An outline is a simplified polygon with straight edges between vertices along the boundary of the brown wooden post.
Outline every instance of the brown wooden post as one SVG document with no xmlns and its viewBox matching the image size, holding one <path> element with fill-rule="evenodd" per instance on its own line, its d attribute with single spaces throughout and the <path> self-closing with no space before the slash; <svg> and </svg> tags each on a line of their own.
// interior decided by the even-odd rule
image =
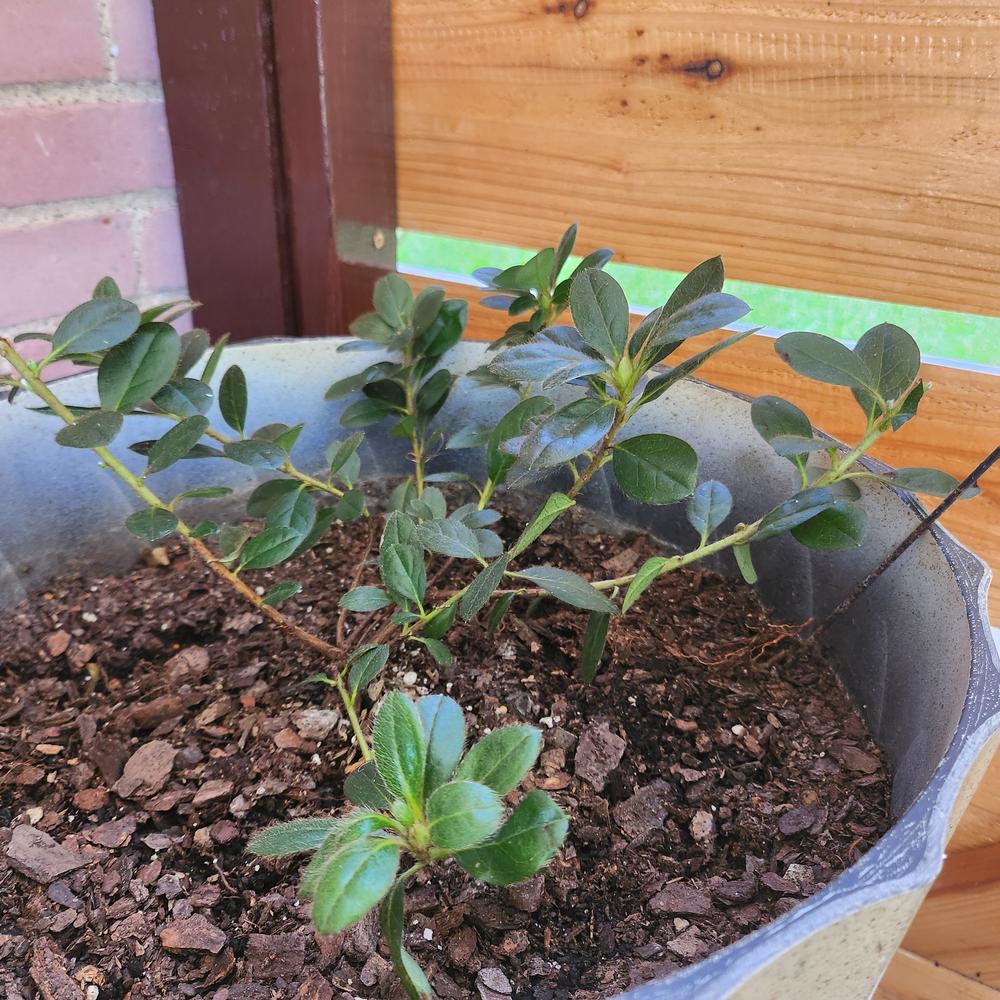
<svg viewBox="0 0 1000 1000">
<path fill-rule="evenodd" d="M 195 320 L 216 333 L 231 331 L 234 339 L 281 335 L 344 334 L 351 320 L 370 306 L 372 283 L 395 264 L 395 189 L 390 0 L 245 0 L 237 4 L 216 5 L 199 0 L 156 0 L 154 7 L 191 295 L 203 303 Z"/>
</svg>

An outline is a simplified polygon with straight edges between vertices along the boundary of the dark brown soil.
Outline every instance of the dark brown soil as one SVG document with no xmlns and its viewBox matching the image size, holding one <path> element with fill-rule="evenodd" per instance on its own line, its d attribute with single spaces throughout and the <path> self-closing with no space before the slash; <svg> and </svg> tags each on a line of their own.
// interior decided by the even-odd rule
<svg viewBox="0 0 1000 1000">
<path fill-rule="evenodd" d="M 209 997 L 220 1000 L 388 995 L 394 981 L 370 924 L 318 941 L 295 894 L 301 861 L 259 862 L 244 852 L 248 835 L 273 821 L 340 809 L 343 774 L 355 758 L 331 691 L 297 683 L 323 664 L 287 641 L 178 548 L 169 548 L 124 578 L 60 580 L 0 628 L 0 984 L 8 997 Z M 660 582 L 612 633 L 602 675 L 592 687 L 579 684 L 573 670 L 584 616 L 549 600 L 514 608 L 494 641 L 478 625 L 458 627 L 449 638 L 456 662 L 442 670 L 418 647 L 402 647 L 387 683 L 412 693 L 449 692 L 469 711 L 472 732 L 525 720 L 546 730 L 545 750 L 531 784 L 549 791 L 571 815 L 569 838 L 545 874 L 507 891 L 477 886 L 453 866 L 412 887 L 408 940 L 441 997 L 603 998 L 702 958 L 792 908 L 858 859 L 887 828 L 889 783 L 882 758 L 820 654 L 769 621 L 751 589 L 697 568 Z M 291 570 L 256 574 L 261 588 L 292 576 L 306 587 L 283 608 L 298 621 L 329 636 L 363 543 L 364 528 L 348 524 Z M 603 536 L 576 519 L 561 536 L 542 536 L 538 560 L 601 575 L 626 573 L 653 550 L 644 539 Z M 464 579 L 448 569 L 439 586 Z"/>
</svg>

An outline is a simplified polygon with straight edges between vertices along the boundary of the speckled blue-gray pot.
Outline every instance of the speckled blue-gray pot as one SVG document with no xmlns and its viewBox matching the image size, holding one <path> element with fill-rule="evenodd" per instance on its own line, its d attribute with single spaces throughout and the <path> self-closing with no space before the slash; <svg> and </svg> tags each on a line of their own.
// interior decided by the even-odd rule
<svg viewBox="0 0 1000 1000">
<path fill-rule="evenodd" d="M 894 826 L 864 858 L 819 893 L 771 924 L 693 967 L 629 993 L 637 1000 L 705 998 L 851 1000 L 869 996 L 940 868 L 949 833 L 1000 737 L 1000 664 L 988 629 L 985 600 L 989 574 L 985 565 L 937 528 L 896 563 L 827 636 L 840 673 L 894 767 Z M 117 479 L 99 468 L 92 454 L 56 446 L 52 419 L 30 412 L 22 402 L 0 410 L 0 606 L 9 607 L 51 576 L 75 563 L 103 569 L 126 564 L 137 544 L 122 528 L 123 518 L 138 505 Z M 707 385 L 687 381 L 641 412 L 629 432 L 667 431 L 688 439 L 701 456 L 701 478 L 720 478 L 733 489 L 736 519 L 750 521 L 786 496 L 790 468 L 752 430 L 747 400 Z M 307 422 L 294 456 L 302 468 L 321 468 L 323 446 L 336 434 L 341 404 L 323 402 L 327 384 L 372 362 L 372 354 L 337 353 L 335 340 L 261 342 L 232 348 L 226 358 L 243 366 L 251 386 L 251 424 Z M 860 552 L 814 553 L 783 537 L 755 547 L 761 594 L 779 615 L 793 621 L 824 614 L 912 528 L 918 518 L 914 503 L 883 486 L 867 486 L 863 501 L 871 523 L 868 543 Z M 606 478 L 592 483 L 582 502 L 616 526 L 643 529 L 666 544 L 691 542 L 681 508 L 652 508 L 632 503 Z M 256 475 L 226 462 L 182 462 L 155 478 L 164 493 L 221 480 L 250 488 Z M 502 391 L 471 388 L 454 393 L 440 419 L 452 425 L 505 412 L 511 398 Z M 370 478 L 393 476 L 406 468 L 403 447 L 376 428 L 368 434 L 362 456 Z M 94 377 L 87 373 L 59 383 L 63 398 L 88 403 L 96 396 Z M 466 370 L 482 362 L 483 346 L 465 343 L 458 348 L 458 365 Z M 148 437 L 163 422 L 137 418 L 127 441 Z M 437 467 L 464 468 L 470 452 L 447 452 Z M 143 460 L 121 448 L 122 456 L 138 471 Z M 733 570 L 723 559 L 716 568 Z"/>
</svg>

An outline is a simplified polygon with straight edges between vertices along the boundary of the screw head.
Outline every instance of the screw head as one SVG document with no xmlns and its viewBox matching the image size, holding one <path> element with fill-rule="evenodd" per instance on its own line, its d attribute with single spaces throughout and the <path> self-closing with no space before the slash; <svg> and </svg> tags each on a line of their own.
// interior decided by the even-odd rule
<svg viewBox="0 0 1000 1000">
<path fill-rule="evenodd" d="M 376 229 L 372 236 L 372 244 L 375 250 L 380 251 L 386 246 L 386 237 L 385 232 L 381 229 Z"/>
</svg>

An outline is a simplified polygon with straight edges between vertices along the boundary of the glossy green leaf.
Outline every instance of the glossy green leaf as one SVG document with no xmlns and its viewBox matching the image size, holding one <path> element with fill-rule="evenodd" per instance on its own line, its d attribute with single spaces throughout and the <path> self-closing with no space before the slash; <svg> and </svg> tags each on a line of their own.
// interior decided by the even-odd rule
<svg viewBox="0 0 1000 1000">
<path fill-rule="evenodd" d="M 287 492 L 276 500 L 268 512 L 266 518 L 266 526 L 271 527 L 288 527 L 304 538 L 311 530 L 316 520 L 316 507 L 312 494 L 301 483 L 296 489 Z"/>
<path fill-rule="evenodd" d="M 350 325 L 349 330 L 353 336 L 371 344 L 386 345 L 390 343 L 395 335 L 395 330 L 376 313 L 372 312 L 357 317 Z"/>
<path fill-rule="evenodd" d="M 753 426 L 764 440 L 769 442 L 774 438 L 780 436 L 795 436 L 812 439 L 813 429 L 810 419 L 801 409 L 788 401 L 776 396 L 761 396 L 752 401 L 750 414 Z"/>
<path fill-rule="evenodd" d="M 536 761 L 542 745 L 542 734 L 538 729 L 524 724 L 497 729 L 487 734 L 471 747 L 457 769 L 455 780 L 477 782 L 490 788 L 500 796 L 504 796 L 517 787 Z"/>
<path fill-rule="evenodd" d="M 111 276 L 106 276 L 99 280 L 94 289 L 92 295 L 92 299 L 122 299 L 121 291 L 116 281 Z"/>
<path fill-rule="evenodd" d="M 229 335 L 227 333 L 218 340 L 213 348 L 200 377 L 201 381 L 208 383 L 213 379 L 221 358 L 223 351 L 227 344 Z"/>
<path fill-rule="evenodd" d="M 907 331 L 893 324 L 883 323 L 868 330 L 855 345 L 854 352 L 867 367 L 882 400 L 892 403 L 901 397 L 910 387 L 919 373 L 921 356 L 917 343 Z M 866 414 L 871 413 L 876 404 L 874 396 L 869 392 L 855 388 L 852 393 Z"/>
<path fill-rule="evenodd" d="M 792 332 L 779 337 L 775 343 L 776 352 L 796 371 L 804 376 L 823 383 L 877 391 L 874 378 L 862 359 L 847 347 L 830 337 L 810 332 Z"/>
<path fill-rule="evenodd" d="M 81 353 L 102 351 L 122 343 L 134 334 L 140 324 L 140 312 L 134 304 L 119 298 L 102 297 L 93 299 L 71 310 L 60 322 L 53 336 L 52 343 L 53 351 L 60 354 L 68 352 Z"/>
<path fill-rule="evenodd" d="M 549 566 L 537 566 L 519 571 L 513 575 L 520 579 L 526 579 L 565 603 L 588 610 L 614 614 L 618 613 L 616 606 L 588 582 L 578 575 L 569 571 Z"/>
<path fill-rule="evenodd" d="M 380 399 L 366 398 L 353 404 L 345 409 L 341 416 L 341 425 L 348 428 L 359 428 L 371 425 L 398 411 L 396 407 Z"/>
<path fill-rule="evenodd" d="M 363 432 L 357 432 L 343 440 L 337 440 L 330 443 L 325 450 L 325 455 L 331 476 L 337 474 L 345 465 L 351 457 L 355 455 L 364 438 Z M 349 476 L 345 478 L 353 480 L 355 476 Z"/>
<path fill-rule="evenodd" d="M 670 504 L 691 495 L 697 482 L 697 455 L 688 443 L 679 438 L 662 434 L 646 434 L 624 440 L 615 445 L 613 453 L 613 468 L 617 482 L 625 493 L 643 502 L 655 504 Z"/>
<path fill-rule="evenodd" d="M 524 552 L 555 520 L 561 513 L 575 505 L 575 501 L 560 492 L 555 492 L 548 497 L 542 507 L 525 529 L 511 548 L 509 553 L 511 560 Z"/>
<path fill-rule="evenodd" d="M 414 703 L 399 691 L 392 691 L 384 697 L 375 722 L 372 739 L 377 769 L 386 787 L 394 794 L 401 797 L 412 807 L 423 802 L 426 765 L 426 745 L 422 724 Z"/>
<path fill-rule="evenodd" d="M 337 502 L 334 509 L 336 519 L 346 522 L 357 520 L 364 513 L 365 505 L 365 497 L 363 492 L 358 489 L 350 489 Z"/>
<path fill-rule="evenodd" d="M 609 367 L 608 361 L 587 355 L 572 347 L 556 343 L 540 335 L 527 343 L 514 346 L 500 353 L 491 365 L 491 369 L 501 378 L 517 383 L 536 383 L 541 390 L 545 391 L 579 378 L 607 371 Z"/>
<path fill-rule="evenodd" d="M 449 519 L 432 519 L 417 526 L 417 536 L 420 542 L 428 551 L 454 558 L 482 560 L 480 547 L 475 533 L 462 522 Z"/>
<path fill-rule="evenodd" d="M 362 809 L 356 809 L 336 820 L 336 828 L 322 843 L 302 874 L 299 890 L 299 897 L 311 901 L 315 896 L 317 884 L 333 858 L 347 846 L 391 827 L 393 822 L 386 816 Z"/>
<path fill-rule="evenodd" d="M 185 457 L 204 434 L 210 425 L 206 417 L 198 415 L 190 417 L 178 423 L 164 434 L 161 438 L 152 444 L 147 455 L 148 463 L 146 471 L 147 476 L 162 471 Z"/>
<path fill-rule="evenodd" d="M 260 441 L 248 439 L 228 442 L 222 446 L 225 456 L 239 463 L 258 468 L 275 469 L 282 465 L 287 457 L 284 451 L 278 446 L 270 442 Z"/>
<path fill-rule="evenodd" d="M 510 885 L 528 878 L 549 863 L 564 840 L 568 827 L 567 817 L 544 791 L 535 790 L 526 795 L 494 837 L 477 847 L 456 854 L 456 859 L 461 867 L 475 879 L 494 885 Z"/>
<path fill-rule="evenodd" d="M 233 494 L 233 488 L 226 486 L 208 486 L 206 487 L 196 487 L 178 494 L 175 500 L 200 498 L 207 499 L 219 498 Z"/>
<path fill-rule="evenodd" d="M 574 322 L 584 340 L 605 359 L 615 360 L 622 355 L 627 340 L 629 327 L 629 307 L 624 291 L 615 279 L 602 270 L 590 269 L 580 272 L 573 280 L 570 291 L 569 302 Z"/>
<path fill-rule="evenodd" d="M 430 285 L 422 289 L 414 300 L 412 312 L 412 321 L 414 329 L 417 334 L 424 333 L 436 319 L 444 300 L 445 292 L 440 286 Z"/>
<path fill-rule="evenodd" d="M 248 390 L 245 374 L 238 365 L 233 365 L 223 374 L 219 387 L 218 396 L 220 411 L 226 424 L 242 436 L 244 434 L 248 409 Z"/>
<path fill-rule="evenodd" d="M 399 865 L 400 849 L 398 844 L 385 838 L 370 835 L 347 845 L 332 857 L 317 878 L 313 890 L 312 917 L 317 931 L 322 934 L 333 934 L 354 924 L 379 903 L 391 887 Z"/>
<path fill-rule="evenodd" d="M 283 581 L 272 588 L 263 596 L 263 603 L 270 606 L 277 606 L 290 598 L 302 590 L 302 584 L 295 581 Z"/>
<path fill-rule="evenodd" d="M 710 480 L 698 485 L 687 506 L 686 512 L 688 520 L 704 541 L 726 520 L 732 509 L 732 496 L 728 488 L 721 482 Z"/>
<path fill-rule="evenodd" d="M 891 421 L 892 430 L 897 431 L 916 415 L 919 404 L 924 395 L 926 390 L 923 380 L 916 383 L 899 405 L 898 411 Z"/>
<path fill-rule="evenodd" d="M 416 642 L 423 644 L 433 658 L 439 665 L 447 667 L 454 661 L 451 653 L 447 646 L 441 641 L 424 635 L 414 636 Z"/>
<path fill-rule="evenodd" d="M 903 491 L 943 497 L 951 493 L 960 482 L 957 478 L 945 472 L 931 468 L 917 467 L 899 469 L 887 474 L 874 477 Z M 979 494 L 979 488 L 975 487 L 963 492 L 961 499 L 969 499 Z"/>
<path fill-rule="evenodd" d="M 808 548 L 824 550 L 840 550 L 860 547 L 864 539 L 867 526 L 867 517 L 863 510 L 854 504 L 838 499 L 829 507 L 807 521 L 792 528 L 791 533 L 794 538 Z"/>
<path fill-rule="evenodd" d="M 385 591 L 380 588 L 369 586 L 361 586 L 353 589 L 344 594 L 340 601 L 340 606 L 348 610 L 358 612 L 366 612 L 375 611 L 388 606 L 394 603 Z"/>
<path fill-rule="evenodd" d="M 344 794 L 347 799 L 359 806 L 379 810 L 386 809 L 390 804 L 392 798 L 379 773 L 374 761 L 369 761 L 359 767 L 348 775 L 344 782 Z"/>
<path fill-rule="evenodd" d="M 128 530 L 133 534 L 150 542 L 156 542 L 174 533 L 178 524 L 178 518 L 171 512 L 161 508 L 150 507 L 134 513 L 127 518 L 125 523 Z"/>
<path fill-rule="evenodd" d="M 294 820 L 267 828 L 254 834 L 247 843 L 247 849 L 250 853 L 264 857 L 280 857 L 303 852 L 317 850 L 337 829 L 341 821 L 334 818 L 311 818 Z"/>
<path fill-rule="evenodd" d="M 312 547 L 323 538 L 336 517 L 336 508 L 324 507 L 317 511 L 316 520 L 312 529 L 301 541 L 291 554 L 290 558 L 295 558 Z"/>
<path fill-rule="evenodd" d="M 238 555 L 249 538 L 251 533 L 248 526 L 241 524 L 226 524 L 221 527 L 219 534 L 220 556 L 223 561 L 230 561 Z"/>
<path fill-rule="evenodd" d="M 553 407 L 552 401 L 546 396 L 534 396 L 521 401 L 503 416 L 489 435 L 486 452 L 487 474 L 495 484 L 502 483 L 517 457 L 500 449 L 506 441 L 522 436 L 531 420 L 551 411 Z"/>
<path fill-rule="evenodd" d="M 383 644 L 368 647 L 353 656 L 350 661 L 348 677 L 352 697 L 356 698 L 357 692 L 368 687 L 383 669 L 388 661 L 389 653 L 389 647 Z"/>
<path fill-rule="evenodd" d="M 180 353 L 180 339 L 175 330 L 166 324 L 152 323 L 143 327 L 129 339 L 111 349 L 102 360 L 98 369 L 97 381 L 98 391 L 102 406 L 106 409 L 128 412 L 155 396 L 173 376 Z"/>
<path fill-rule="evenodd" d="M 832 505 L 836 499 L 829 489 L 822 487 L 812 487 L 801 491 L 794 496 L 780 504 L 765 515 L 752 540 L 758 543 L 788 531 L 792 528 L 807 521 Z"/>
<path fill-rule="evenodd" d="M 180 335 L 181 339 L 181 351 L 175 377 L 179 378 L 186 375 L 208 351 L 210 346 L 210 339 L 207 330 L 195 328 Z"/>
<path fill-rule="evenodd" d="M 382 933 L 388 945 L 394 968 L 406 993 L 409 1000 L 433 1000 L 434 994 L 429 982 L 414 958 L 403 946 L 405 928 L 404 907 L 404 878 L 400 877 L 395 883 L 382 905 L 380 912 L 380 925 Z"/>
<path fill-rule="evenodd" d="M 248 516 L 258 518 L 265 518 L 279 501 L 291 494 L 296 493 L 301 487 L 299 480 L 278 478 L 269 480 L 256 487 L 249 496 L 246 507 Z"/>
<path fill-rule="evenodd" d="M 768 442 L 772 448 L 779 456 L 791 459 L 800 459 L 803 455 L 826 450 L 832 447 L 831 442 L 813 438 L 807 438 L 794 435 L 777 435 Z"/>
<path fill-rule="evenodd" d="M 670 561 L 664 557 L 651 557 L 644 562 L 629 585 L 622 604 L 622 614 L 626 613 L 638 599 L 652 584 Z"/>
<path fill-rule="evenodd" d="M 424 621 L 420 631 L 422 636 L 440 640 L 447 634 L 456 619 L 458 607 L 456 602 L 452 601 L 435 610 L 432 616 Z"/>
<path fill-rule="evenodd" d="M 650 327 L 641 350 L 642 357 L 641 368 L 646 370 L 669 354 L 675 345 L 685 340 L 726 326 L 744 317 L 750 310 L 746 303 L 734 296 L 721 292 L 713 292 L 693 300 L 672 313 L 662 310 Z"/>
<path fill-rule="evenodd" d="M 721 292 L 724 286 L 725 275 L 722 257 L 716 256 L 697 265 L 680 281 L 668 299 L 663 309 L 668 315 L 672 315 L 682 308 L 710 294 Z"/>
<path fill-rule="evenodd" d="M 599 612 L 591 612 L 583 639 L 580 660 L 581 678 L 587 683 L 591 683 L 594 679 L 604 653 L 610 622 L 610 614 Z"/>
<path fill-rule="evenodd" d="M 450 850 L 460 850 L 469 848 L 483 841 L 497 830 L 503 817 L 503 807 L 497 793 L 491 788 L 473 781 L 457 780 L 442 785 L 430 795 L 427 804 L 427 817 L 432 843 L 437 847 Z"/>
<path fill-rule="evenodd" d="M 195 538 L 203 538 L 216 533 L 221 529 L 217 522 L 206 520 L 200 522 L 191 529 L 190 537 Z"/>
<path fill-rule="evenodd" d="M 289 557 L 301 541 L 302 535 L 294 529 L 284 526 L 265 528 L 261 533 L 251 538 L 244 547 L 240 559 L 240 569 L 264 569 L 277 565 Z"/>
<path fill-rule="evenodd" d="M 612 426 L 615 410 L 614 404 L 588 395 L 563 407 L 541 422 L 526 436 L 521 444 L 519 458 L 530 471 L 562 465 L 597 445 Z"/>
<path fill-rule="evenodd" d="M 382 580 L 391 594 L 395 594 L 405 600 L 418 604 L 422 601 L 426 590 L 427 582 L 422 550 L 415 545 L 397 544 L 383 545 L 380 551 L 379 563 Z"/>
<path fill-rule="evenodd" d="M 152 397 L 152 402 L 164 412 L 181 417 L 186 417 L 208 413 L 214 400 L 214 395 L 210 387 L 198 379 L 180 378 L 169 382 Z"/>
<path fill-rule="evenodd" d="M 451 779 L 463 754 L 466 735 L 464 712 L 454 699 L 440 695 L 429 695 L 417 700 L 416 707 L 422 725 L 426 746 L 426 759 L 423 788 L 426 796 Z"/>
<path fill-rule="evenodd" d="M 387 325 L 397 330 L 406 326 L 409 321 L 413 305 L 413 294 L 407 282 L 396 273 L 390 272 L 379 279 L 374 285 L 373 301 L 377 314 Z"/>
<path fill-rule="evenodd" d="M 122 428 L 124 419 L 120 412 L 97 410 L 77 418 L 74 423 L 63 427 L 56 433 L 55 439 L 60 445 L 77 448 L 93 448 L 106 446 L 114 440 Z"/>
<path fill-rule="evenodd" d="M 675 384 L 690 376 L 717 354 L 752 335 L 756 329 L 737 332 L 674 366 L 670 371 L 649 380 L 640 395 L 640 405 L 645 405 L 660 397 Z"/>
</svg>

